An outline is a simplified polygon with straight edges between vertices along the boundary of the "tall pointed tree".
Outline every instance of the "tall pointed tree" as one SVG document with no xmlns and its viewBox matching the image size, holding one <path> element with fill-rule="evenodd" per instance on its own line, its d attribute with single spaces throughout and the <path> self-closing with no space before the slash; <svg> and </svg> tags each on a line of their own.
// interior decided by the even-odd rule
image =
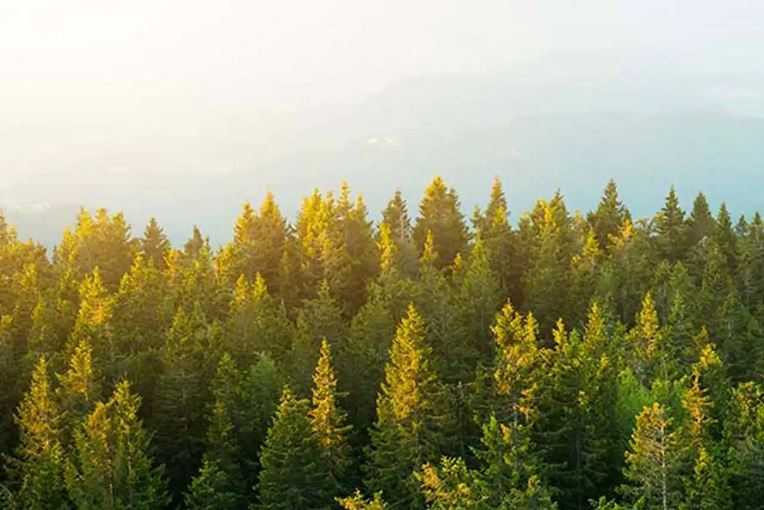
<svg viewBox="0 0 764 510">
<path fill-rule="evenodd" d="M 424 322 L 412 305 L 399 326 L 391 350 L 390 360 L 385 368 L 385 379 L 377 400 L 377 420 L 371 433 L 371 444 L 368 450 L 365 485 L 373 492 L 381 491 L 391 508 L 422 508 L 423 504 L 414 473 L 420 466 L 437 458 L 443 445 L 442 429 L 443 431 L 444 409 L 440 400 L 441 390 L 437 376 L 429 363 L 431 349 L 425 343 Z"/>
<path fill-rule="evenodd" d="M 680 206 L 678 198 L 674 187 L 672 185 L 665 200 L 664 206 L 655 218 L 655 228 L 657 236 L 655 240 L 657 250 L 661 257 L 673 261 L 680 260 L 686 255 L 687 243 L 687 226 L 685 221 L 684 212 Z"/>
<path fill-rule="evenodd" d="M 645 407 L 637 418 L 636 427 L 633 433 L 629 450 L 626 455 L 626 467 L 624 472 L 627 482 L 621 489 L 627 500 L 634 504 L 641 504 L 647 509 L 658 509 L 667 510 L 680 507 L 683 497 L 680 475 L 681 465 L 679 457 L 678 437 L 665 408 L 656 403 L 649 407 Z"/>
<path fill-rule="evenodd" d="M 257 487 L 259 495 L 259 504 L 256 508 L 271 510 L 292 510 L 312 508 L 318 509 L 329 508 L 334 500 L 339 495 L 334 493 L 335 487 L 316 435 L 308 415 L 309 405 L 307 400 L 298 400 L 288 388 L 283 392 L 277 412 L 262 450 L 260 461 L 262 466 Z"/>
<path fill-rule="evenodd" d="M 128 382 L 120 382 L 107 403 L 99 403 L 75 436 L 76 455 L 73 463 L 67 471 L 67 483 L 76 507 L 84 510 L 132 508 L 138 510 L 163 509 L 169 501 L 163 476 L 163 468 L 155 466 L 150 456 L 150 436 L 137 416 L 141 398 L 131 393 Z"/>
<path fill-rule="evenodd" d="M 141 251 L 144 258 L 158 269 L 164 269 L 166 266 L 166 258 L 169 253 L 171 247 L 168 239 L 163 230 L 159 225 L 156 219 L 151 217 L 144 231 L 144 234 L 140 241 L 141 243 Z"/>
<path fill-rule="evenodd" d="M 318 439 L 321 451 L 336 487 L 335 492 L 339 494 L 345 493 L 350 489 L 347 485 L 352 460 L 350 446 L 348 440 L 348 435 L 352 427 L 346 424 L 346 414 L 339 406 L 337 388 L 337 382 L 332 363 L 331 351 L 328 342 L 324 339 L 322 341 L 318 360 L 313 377 L 312 406 L 309 413 L 314 430 Z"/>
<path fill-rule="evenodd" d="M 442 178 L 436 176 L 427 188 L 420 204 L 420 210 L 413 233 L 414 240 L 419 249 L 423 250 L 428 233 L 432 235 L 435 249 L 439 255 L 438 267 L 441 268 L 451 264 L 458 253 L 464 252 L 468 237 L 467 229 L 456 192 L 453 188 L 448 188 Z"/>
<path fill-rule="evenodd" d="M 624 205 L 619 197 L 616 182 L 611 179 L 607 183 L 602 195 L 601 199 L 595 211 L 588 214 L 587 219 L 592 228 L 601 249 L 607 250 L 611 242 L 611 238 L 617 238 L 621 231 L 626 220 L 631 218 L 629 211 Z"/>
<path fill-rule="evenodd" d="M 19 406 L 15 420 L 19 430 L 19 444 L 16 456 L 9 464 L 9 475 L 17 487 L 16 499 L 20 504 L 20 508 L 29 510 L 64 509 L 70 507 L 64 480 L 65 457 L 62 442 L 62 415 L 56 403 L 45 357 L 41 357 L 32 374 L 31 386 Z"/>
</svg>

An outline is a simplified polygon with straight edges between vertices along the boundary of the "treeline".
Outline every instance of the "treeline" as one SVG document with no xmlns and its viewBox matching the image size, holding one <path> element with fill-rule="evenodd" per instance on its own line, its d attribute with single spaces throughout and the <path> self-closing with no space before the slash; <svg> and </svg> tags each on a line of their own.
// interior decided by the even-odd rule
<svg viewBox="0 0 764 510">
<path fill-rule="evenodd" d="M 312 192 L 291 225 L 269 194 L 257 212 L 245 203 L 230 242 L 216 251 L 197 228 L 183 247 L 173 248 L 154 219 L 137 238 L 121 214 L 83 211 L 49 257 L 42 245 L 22 241 L 0 216 L 0 451 L 4 454 L 0 506 L 10 509 L 499 509 L 764 509 L 764 223 L 758 214 L 733 221 L 724 205 L 713 215 L 702 193 L 685 214 L 673 189 L 654 218 L 633 219 L 610 181 L 595 209 L 585 215 L 568 211 L 560 194 L 539 202 L 512 227 L 501 183 L 495 181 L 487 206 L 465 219 L 456 192 L 437 177 L 427 189 L 414 219 L 397 192 L 374 225 L 362 200 L 343 185 L 339 194 Z"/>
</svg>

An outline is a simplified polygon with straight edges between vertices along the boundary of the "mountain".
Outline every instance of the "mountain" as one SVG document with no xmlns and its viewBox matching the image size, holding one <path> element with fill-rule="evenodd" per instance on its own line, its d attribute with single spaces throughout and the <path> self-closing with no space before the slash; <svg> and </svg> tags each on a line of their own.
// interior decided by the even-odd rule
<svg viewBox="0 0 764 510">
<path fill-rule="evenodd" d="M 22 233 L 52 243 L 60 234 L 62 221 L 73 222 L 77 205 L 123 209 L 139 233 L 148 217 L 154 214 L 176 243 L 182 241 L 196 223 L 217 243 L 227 240 L 242 201 L 259 202 L 267 190 L 272 190 L 286 213 L 294 217 L 302 197 L 314 187 L 335 189 L 346 179 L 353 190 L 363 193 L 374 216 L 397 187 L 409 199 L 412 212 L 427 182 L 437 173 L 458 188 L 466 212 L 485 201 L 493 175 L 500 175 L 507 189 L 514 220 L 539 196 L 550 196 L 558 187 L 566 195 L 571 208 L 592 208 L 608 178 L 615 178 L 628 205 L 637 216 L 654 214 L 670 185 L 674 183 L 687 208 L 698 189 L 713 190 L 713 198 L 726 201 L 735 214 L 764 209 L 764 198 L 756 191 L 764 182 L 764 77 L 704 74 L 611 56 L 590 59 L 559 57 L 521 65 L 505 73 L 490 75 L 425 75 L 398 82 L 357 103 L 291 111 L 262 111 L 241 102 L 217 106 L 199 114 L 203 124 L 179 128 L 176 134 L 154 130 L 130 139 L 116 135 L 91 146 L 86 154 L 80 145 L 71 148 L 57 168 L 5 189 L 5 194 L 53 204 L 51 209 L 11 209 L 6 212 Z M 80 186 L 56 181 L 56 171 L 80 172 Z M 51 198 L 35 196 L 42 188 Z M 70 190 L 79 189 L 75 200 Z"/>
</svg>

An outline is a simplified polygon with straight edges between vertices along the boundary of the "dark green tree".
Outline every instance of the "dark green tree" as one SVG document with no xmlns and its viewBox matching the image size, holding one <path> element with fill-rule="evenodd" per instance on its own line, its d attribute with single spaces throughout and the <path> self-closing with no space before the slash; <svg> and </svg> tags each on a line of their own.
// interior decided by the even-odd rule
<svg viewBox="0 0 764 510">
<path fill-rule="evenodd" d="M 368 463 L 365 468 L 365 483 L 371 492 L 381 492 L 391 508 L 423 508 L 423 503 L 414 474 L 423 464 L 436 460 L 443 446 L 444 405 L 439 401 L 442 390 L 436 374 L 429 363 L 432 350 L 425 343 L 424 322 L 412 305 L 399 326 L 391 350 L 390 360 L 385 368 L 385 377 L 377 401 L 377 420 L 371 432 L 371 444 L 367 451 Z"/>
<path fill-rule="evenodd" d="M 257 487 L 259 498 L 258 508 L 273 510 L 327 509 L 331 507 L 335 497 L 340 496 L 334 493 L 335 486 L 317 437 L 308 415 L 309 405 L 308 400 L 298 400 L 289 389 L 284 389 L 277 412 L 262 450 L 260 461 L 262 466 Z"/>
</svg>

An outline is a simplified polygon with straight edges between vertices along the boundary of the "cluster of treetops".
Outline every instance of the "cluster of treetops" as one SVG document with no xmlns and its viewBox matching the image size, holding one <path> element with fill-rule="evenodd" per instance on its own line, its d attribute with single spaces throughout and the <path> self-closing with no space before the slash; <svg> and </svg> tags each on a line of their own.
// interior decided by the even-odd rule
<svg viewBox="0 0 764 510">
<path fill-rule="evenodd" d="M 437 177 L 426 190 L 414 220 L 397 192 L 374 225 L 363 202 L 344 185 L 338 195 L 315 191 L 305 199 L 293 225 L 285 219 L 270 194 L 257 212 L 245 203 L 230 242 L 216 251 L 197 229 L 183 248 L 172 247 L 155 220 L 136 238 L 121 214 L 83 212 L 49 257 L 41 245 L 24 241 L 0 218 L 0 449 L 4 465 L 0 488 L 0 507 L 8 509 L 426 509 L 762 509 L 764 503 L 764 222 L 759 215 L 733 221 L 724 205 L 714 216 L 701 193 L 686 214 L 672 189 L 655 217 L 634 220 L 609 182 L 599 204 L 589 214 L 569 213 L 560 194 L 539 201 L 512 226 L 502 186 L 496 180 L 487 206 L 465 220 L 455 191 Z"/>
</svg>

